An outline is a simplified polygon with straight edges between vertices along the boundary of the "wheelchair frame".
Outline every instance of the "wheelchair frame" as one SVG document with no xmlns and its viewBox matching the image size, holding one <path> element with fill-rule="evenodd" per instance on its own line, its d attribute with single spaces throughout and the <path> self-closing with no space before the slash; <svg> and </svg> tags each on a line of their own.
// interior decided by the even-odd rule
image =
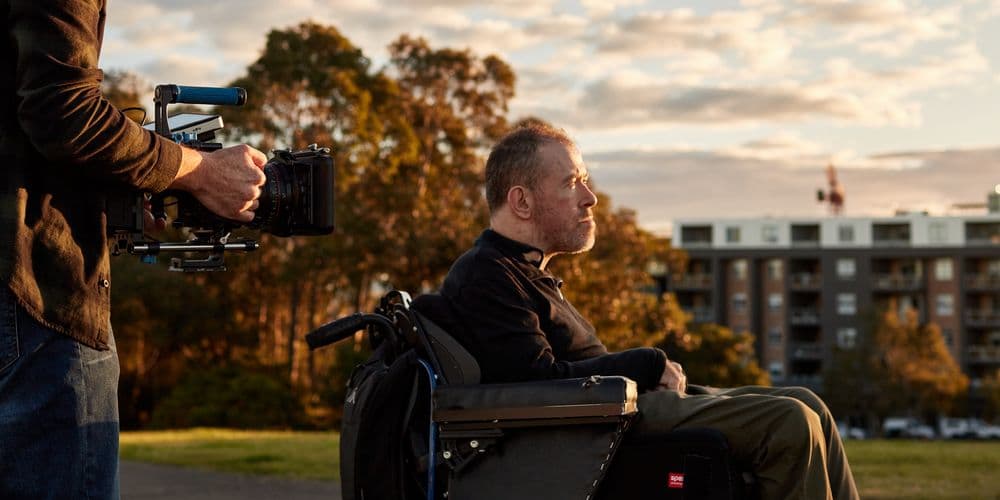
<svg viewBox="0 0 1000 500">
<path fill-rule="evenodd" d="M 409 293 L 393 290 L 382 297 L 373 314 L 357 313 L 324 325 L 306 337 L 312 350 L 352 336 L 357 330 L 366 329 L 373 351 L 384 343 L 394 359 L 409 350 L 417 350 L 416 370 L 426 376 L 431 406 L 426 431 L 426 477 L 421 488 L 426 500 L 459 499 L 543 498 L 547 499 L 690 498 L 721 499 L 750 498 L 740 475 L 730 462 L 724 436 L 713 430 L 675 431 L 665 436 L 626 440 L 626 432 L 637 413 L 635 382 L 623 377 L 597 377 L 505 384 L 481 384 L 478 363 L 453 337 L 415 308 Z M 355 482 L 342 478 L 344 500 L 366 499 Z M 546 471 L 553 455 L 570 448 L 576 450 L 575 457 L 561 457 L 555 471 Z M 510 469 L 529 485 L 519 495 L 509 483 Z M 677 451 L 671 460 L 644 455 L 659 452 L 664 448 Z M 447 487 L 441 492 L 439 480 L 447 472 Z M 637 480 L 632 469 L 645 469 Z M 620 451 L 620 466 L 612 462 Z M 674 484 L 674 474 L 681 478 L 682 484 Z M 410 419 L 412 406 L 403 418 Z"/>
</svg>

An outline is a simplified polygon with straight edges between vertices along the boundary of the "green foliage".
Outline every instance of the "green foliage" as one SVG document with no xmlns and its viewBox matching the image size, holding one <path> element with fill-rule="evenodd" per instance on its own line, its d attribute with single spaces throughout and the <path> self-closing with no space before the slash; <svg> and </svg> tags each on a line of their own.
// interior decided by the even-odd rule
<svg viewBox="0 0 1000 500">
<path fill-rule="evenodd" d="M 834 413 L 841 415 L 867 415 L 872 423 L 883 421 L 885 417 L 894 414 L 915 414 L 933 417 L 940 413 L 948 413 L 959 396 L 965 395 L 969 381 L 947 349 L 939 328 L 933 324 L 919 324 L 916 313 L 910 310 L 901 316 L 891 304 L 886 310 L 876 314 L 870 320 L 870 329 L 861 333 L 857 347 L 846 349 L 836 348 L 833 360 L 824 378 L 827 401 Z"/>
<path fill-rule="evenodd" d="M 991 422 L 1000 419 L 1000 369 L 996 369 L 991 375 L 984 377 L 982 385 L 979 390 L 984 401 L 984 412 L 983 417 Z"/>
<path fill-rule="evenodd" d="M 303 408 L 296 398 L 288 381 L 282 377 L 234 365 L 199 369 L 192 367 L 166 398 L 158 404 L 153 414 L 152 426 L 162 428 L 182 428 L 207 426 L 237 428 L 290 428 L 302 424 L 304 415 Z"/>
<path fill-rule="evenodd" d="M 758 365 L 754 348 L 754 337 L 746 332 L 737 333 L 726 327 L 714 324 L 702 324 L 690 331 L 690 342 L 680 346 L 675 343 L 663 346 L 670 357 L 682 363 L 690 383 L 718 387 L 732 387 L 748 385 L 770 385 L 769 376 Z"/>
</svg>

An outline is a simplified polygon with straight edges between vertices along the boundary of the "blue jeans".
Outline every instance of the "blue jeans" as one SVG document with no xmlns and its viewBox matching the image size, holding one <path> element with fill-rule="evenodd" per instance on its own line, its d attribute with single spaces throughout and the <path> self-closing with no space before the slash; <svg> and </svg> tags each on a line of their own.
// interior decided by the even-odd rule
<svg viewBox="0 0 1000 500">
<path fill-rule="evenodd" d="M 95 350 L 37 323 L 15 301 L 5 283 L 0 288 L 0 499 L 115 499 L 119 497 L 118 474 L 118 440 L 119 428 L 117 394 L 119 364 L 113 337 L 109 341 L 112 349 L 105 351 Z"/>
</svg>

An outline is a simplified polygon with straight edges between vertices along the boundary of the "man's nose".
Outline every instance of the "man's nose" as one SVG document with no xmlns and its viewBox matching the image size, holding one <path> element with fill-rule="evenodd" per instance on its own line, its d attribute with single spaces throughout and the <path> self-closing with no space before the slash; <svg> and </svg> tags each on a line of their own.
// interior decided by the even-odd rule
<svg viewBox="0 0 1000 500">
<path fill-rule="evenodd" d="M 584 196 L 582 202 L 582 206 L 586 207 L 590 207 L 594 206 L 598 203 L 598 199 L 596 195 L 589 185 L 584 184 Z"/>
</svg>

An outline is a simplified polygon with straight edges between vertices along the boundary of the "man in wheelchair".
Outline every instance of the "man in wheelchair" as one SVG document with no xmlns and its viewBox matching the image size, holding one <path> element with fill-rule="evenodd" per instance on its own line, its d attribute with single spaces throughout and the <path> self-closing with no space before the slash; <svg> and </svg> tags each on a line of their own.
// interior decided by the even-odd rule
<svg viewBox="0 0 1000 500">
<path fill-rule="evenodd" d="M 635 439 L 681 429 L 710 428 L 723 433 L 736 460 L 747 465 L 757 477 L 762 498 L 825 499 L 855 499 L 859 497 L 835 422 L 825 404 L 808 389 L 753 387 L 688 391 L 684 370 L 657 348 L 638 348 L 610 354 L 597 337 L 593 326 L 564 298 L 560 290 L 564 283 L 545 269 L 550 259 L 558 254 L 586 252 L 594 246 L 596 226 L 591 210 L 598 201 L 588 184 L 588 171 L 576 146 L 563 131 L 533 124 L 513 131 L 492 148 L 486 167 L 486 192 L 491 215 L 490 228 L 484 231 L 473 247 L 455 262 L 440 289 L 456 337 L 480 365 L 482 383 L 500 383 L 615 375 L 625 376 L 638 383 L 640 417 L 630 432 Z"/>
</svg>

